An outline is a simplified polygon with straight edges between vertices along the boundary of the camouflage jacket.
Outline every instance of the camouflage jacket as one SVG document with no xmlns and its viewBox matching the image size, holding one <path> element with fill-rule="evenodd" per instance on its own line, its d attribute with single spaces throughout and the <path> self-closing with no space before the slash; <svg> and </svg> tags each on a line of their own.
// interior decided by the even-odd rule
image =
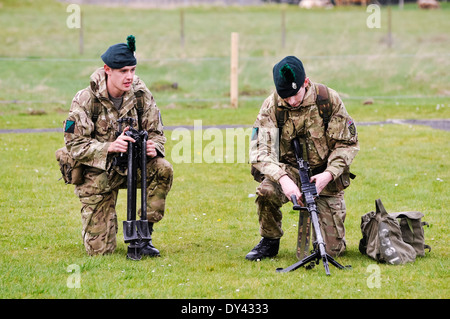
<svg viewBox="0 0 450 319">
<path fill-rule="evenodd" d="M 160 112 L 150 91 L 138 77 L 134 77 L 132 89 L 125 93 L 120 111 L 118 111 L 109 98 L 106 86 L 106 76 L 103 68 L 99 68 L 91 75 L 90 86 L 78 92 L 73 99 L 68 117 L 64 123 L 64 138 L 66 146 L 73 158 L 87 166 L 102 170 L 110 170 L 114 154 L 108 154 L 108 147 L 117 138 L 116 133 L 119 129 L 117 119 L 128 117 L 135 119 L 134 128 L 138 130 L 138 117 L 136 103 L 135 91 L 144 91 L 144 105 L 142 119 L 142 129 L 148 131 L 150 139 L 155 142 L 158 153 L 164 157 L 165 152 L 164 147 L 166 140 L 164 135 Z M 92 119 L 93 113 L 93 96 L 97 97 L 102 106 L 101 111 L 95 124 Z"/>
<path fill-rule="evenodd" d="M 276 95 L 276 102 L 273 93 L 264 101 L 253 127 L 252 136 L 250 144 L 250 158 L 253 166 L 267 177 L 277 182 L 284 175 L 294 167 L 298 168 L 291 144 L 292 139 L 302 137 L 306 144 L 307 159 L 312 169 L 323 167 L 326 171 L 330 172 L 335 180 L 349 167 L 359 150 L 359 146 L 355 123 L 348 113 L 342 101 L 336 91 L 329 89 L 329 98 L 332 105 L 332 114 L 326 132 L 323 120 L 316 104 L 316 93 L 315 84 L 310 82 L 307 87 L 303 102 L 298 108 L 292 108 Z M 276 109 L 278 105 L 288 110 L 288 115 L 280 134 L 276 117 Z M 325 189 L 323 194 L 332 193 L 332 191 Z"/>
</svg>

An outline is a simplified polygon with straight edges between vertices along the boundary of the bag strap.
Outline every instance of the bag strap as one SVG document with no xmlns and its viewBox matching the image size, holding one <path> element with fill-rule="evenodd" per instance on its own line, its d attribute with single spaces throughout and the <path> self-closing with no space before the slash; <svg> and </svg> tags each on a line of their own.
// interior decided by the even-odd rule
<svg viewBox="0 0 450 319">
<path fill-rule="evenodd" d="M 101 102 L 99 100 L 94 94 L 91 94 L 92 98 L 92 118 L 91 118 L 94 124 L 94 128 L 96 123 L 101 112 L 102 108 Z M 91 138 L 95 138 L 95 129 L 94 129 L 91 134 Z"/>
<path fill-rule="evenodd" d="M 284 125 L 287 120 L 288 114 L 288 110 L 282 106 L 280 105 L 278 105 L 278 95 L 276 91 L 275 91 L 273 95 L 273 102 L 276 108 L 275 113 L 277 123 L 277 127 L 279 128 L 281 135 L 281 131 Z"/>
<path fill-rule="evenodd" d="M 93 100 L 92 104 L 93 108 L 92 116 L 92 120 L 94 123 L 95 124 L 98 119 L 99 115 L 100 115 L 102 106 L 100 101 L 99 101 L 97 97 L 93 96 Z"/>
<path fill-rule="evenodd" d="M 381 203 L 381 199 L 377 199 L 375 202 L 376 206 L 376 211 L 377 215 L 379 212 L 381 217 L 382 216 L 388 215 L 386 210 L 382 202 Z"/>
<path fill-rule="evenodd" d="M 332 114 L 332 107 L 331 102 L 329 98 L 329 94 L 327 86 L 319 83 L 315 85 L 316 89 L 316 97 L 317 95 L 316 101 L 317 107 L 318 105 L 319 114 L 322 118 L 324 123 L 325 131 L 327 130 L 329 121 L 330 121 Z"/>
<path fill-rule="evenodd" d="M 142 117 L 144 110 L 144 92 L 142 91 L 137 91 L 136 90 L 135 95 L 137 102 L 137 109 L 138 119 L 139 131 L 143 130 L 142 129 Z"/>
</svg>

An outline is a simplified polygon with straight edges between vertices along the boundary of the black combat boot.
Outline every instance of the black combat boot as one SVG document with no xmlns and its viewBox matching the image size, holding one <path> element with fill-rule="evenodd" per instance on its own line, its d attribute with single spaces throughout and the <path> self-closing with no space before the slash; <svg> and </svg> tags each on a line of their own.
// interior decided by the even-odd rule
<svg viewBox="0 0 450 319">
<path fill-rule="evenodd" d="M 265 238 L 263 237 L 259 243 L 247 254 L 245 258 L 248 260 L 260 260 L 264 258 L 268 258 L 273 257 L 277 255 L 279 250 L 280 239 L 273 239 Z"/>
<path fill-rule="evenodd" d="M 160 254 L 159 250 L 154 247 L 152 243 L 152 242 L 151 238 L 150 241 L 146 242 L 140 242 L 139 244 L 140 250 L 140 254 L 143 256 L 155 257 L 159 257 L 161 255 Z M 153 232 L 153 223 L 148 223 L 149 231 L 151 235 Z"/>
<path fill-rule="evenodd" d="M 160 255 L 160 254 L 159 250 L 154 247 L 151 240 L 148 242 L 143 242 L 139 243 L 140 249 L 140 253 L 142 256 L 155 257 L 159 257 Z"/>
</svg>

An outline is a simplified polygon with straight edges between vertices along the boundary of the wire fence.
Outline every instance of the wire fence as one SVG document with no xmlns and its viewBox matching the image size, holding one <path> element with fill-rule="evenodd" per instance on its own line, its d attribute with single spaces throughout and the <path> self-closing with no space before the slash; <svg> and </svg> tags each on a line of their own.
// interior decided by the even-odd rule
<svg viewBox="0 0 450 319">
<path fill-rule="evenodd" d="M 60 2 L 83 4 L 105 5 L 114 6 L 146 7 L 151 8 L 177 7 L 181 7 L 205 5 L 223 6 L 240 5 L 240 6 L 247 5 L 258 5 L 262 3 L 273 2 L 279 2 L 281 1 L 259 0 L 63 0 Z"/>
<path fill-rule="evenodd" d="M 308 68 L 307 73 L 314 82 L 322 82 L 337 90 L 344 99 L 420 99 L 449 97 L 448 83 L 449 75 L 444 70 L 449 64 L 448 37 L 442 30 L 411 36 L 406 27 L 397 27 L 394 39 L 396 46 L 392 48 L 386 45 L 386 30 L 374 31 L 366 25 L 369 12 L 356 13 L 351 25 L 339 11 L 333 17 L 337 26 L 310 34 L 300 28 L 306 24 L 316 27 L 317 21 L 305 12 L 289 12 L 287 21 L 284 10 L 266 11 L 243 15 L 217 14 L 214 10 L 208 24 L 195 12 L 186 15 L 186 22 L 181 18 L 183 10 L 169 11 L 170 21 L 159 19 L 161 14 L 151 9 L 139 15 L 141 23 L 136 28 L 143 30 L 138 55 L 139 66 L 138 73 L 152 91 L 155 83 L 161 86 L 177 82 L 178 91 L 168 90 L 158 92 L 158 101 L 165 103 L 213 102 L 223 104 L 230 100 L 229 92 L 230 78 L 229 34 L 240 22 L 239 81 L 239 101 L 261 100 L 272 87 L 271 67 L 287 53 L 299 56 Z M 97 43 L 112 32 L 101 33 L 93 27 L 108 20 L 97 21 L 96 9 L 87 10 L 84 38 L 86 50 L 77 55 L 77 31 L 60 26 L 70 14 L 64 11 L 59 12 L 59 19 L 52 26 L 60 31 L 53 37 L 32 37 L 8 51 L 8 56 L 0 57 L 0 104 L 67 104 L 76 90 L 85 87 L 89 76 L 96 68 L 103 65 L 99 57 L 101 50 Z M 112 3 L 123 4 L 175 5 L 201 3 L 230 5 L 235 4 L 243 5 L 267 2 L 258 0 L 212 0 L 208 1 L 172 0 L 165 1 L 141 0 L 91 0 L 79 1 L 65 0 L 66 4 L 74 2 L 96 4 Z M 55 40 L 61 45 L 51 51 L 45 48 Z M 33 56 L 11 56 L 9 52 L 17 52 Z M 432 91 L 426 89 L 422 83 L 431 83 Z M 151 28 L 147 28 L 146 21 L 152 21 Z M 27 47 L 27 41 L 35 44 Z M 220 18 L 223 25 L 216 23 Z"/>
<path fill-rule="evenodd" d="M 402 60 L 415 61 L 446 59 L 450 58 L 450 53 L 398 54 L 355 54 L 333 55 L 318 55 L 302 56 L 302 60 L 306 61 L 310 65 L 318 65 L 316 73 L 324 72 L 328 65 L 340 64 L 338 71 L 326 71 L 332 75 L 345 69 L 348 64 L 353 65 L 357 63 L 363 64 L 367 61 L 378 61 L 377 64 L 385 63 L 389 59 L 391 65 L 397 65 L 396 60 L 408 64 Z M 222 65 L 220 72 L 211 71 L 224 91 L 229 84 L 228 66 L 230 62 L 230 57 L 187 57 L 183 58 L 152 58 L 140 59 L 138 63 L 161 67 L 184 65 L 182 67 L 188 69 L 209 69 L 211 65 Z M 0 57 L 0 63 L 10 63 L 14 62 L 39 65 L 42 69 L 62 68 L 69 63 L 80 67 L 80 63 L 89 65 L 100 62 L 98 58 L 44 58 L 22 57 Z M 209 92 L 203 94 L 200 89 L 194 94 L 186 94 L 167 94 L 158 94 L 158 101 L 168 104 L 173 103 L 208 102 L 221 103 L 227 103 L 231 97 Z M 358 100 L 370 98 L 384 100 L 407 100 L 441 98 L 449 98 L 450 91 L 442 94 L 432 94 L 428 95 L 421 92 L 414 94 L 371 94 L 366 96 L 347 94 L 342 95 L 343 100 Z M 0 98 L 0 105 L 11 104 L 22 105 L 45 104 L 60 104 L 65 105 L 70 102 L 61 97 L 40 99 L 42 95 L 36 94 L 34 98 L 25 98 L 21 96 L 6 97 Z M 241 56 L 238 61 L 244 78 L 247 69 L 262 69 L 269 71 L 272 61 L 276 61 L 279 57 L 263 57 Z M 260 100 L 267 92 L 262 90 L 239 94 L 239 101 L 249 101 Z M 172 71 L 163 73 L 156 71 L 152 71 L 156 76 L 176 79 L 183 82 L 183 71 Z M 269 72 L 264 72 L 267 76 L 267 87 L 271 88 Z M 152 82 L 159 82 L 158 78 Z M 211 84 L 204 83 L 205 87 Z M 151 83 L 149 88 L 153 91 Z M 174 67 L 169 69 L 179 70 Z M 208 81 L 214 81 L 211 77 Z M 193 73 L 187 70 L 186 73 Z"/>
</svg>

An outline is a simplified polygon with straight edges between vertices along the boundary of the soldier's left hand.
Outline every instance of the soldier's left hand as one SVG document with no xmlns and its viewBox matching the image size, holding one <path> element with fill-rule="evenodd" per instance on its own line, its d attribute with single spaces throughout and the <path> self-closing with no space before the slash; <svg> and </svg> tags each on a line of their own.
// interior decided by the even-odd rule
<svg viewBox="0 0 450 319">
<path fill-rule="evenodd" d="M 333 178 L 331 174 L 327 171 L 324 172 L 311 177 L 310 182 L 315 182 L 317 191 L 318 194 L 322 193 L 321 192 Z"/>
<path fill-rule="evenodd" d="M 156 146 L 155 142 L 151 140 L 147 140 L 147 147 L 146 152 L 147 156 L 148 156 L 152 158 L 156 156 L 157 155 Z"/>
</svg>

